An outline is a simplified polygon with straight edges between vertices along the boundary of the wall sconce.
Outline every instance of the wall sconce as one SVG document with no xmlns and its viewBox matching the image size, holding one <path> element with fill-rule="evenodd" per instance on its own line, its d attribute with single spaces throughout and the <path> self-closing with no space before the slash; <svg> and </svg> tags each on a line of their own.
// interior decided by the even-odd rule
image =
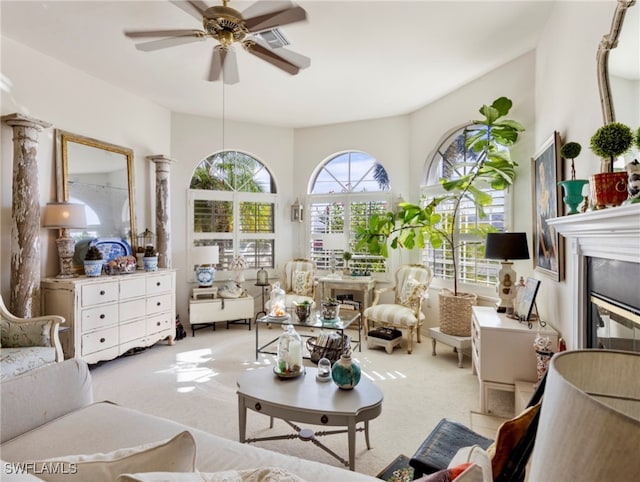
<svg viewBox="0 0 640 482">
<path fill-rule="evenodd" d="M 72 270 L 72 264 L 75 248 L 75 240 L 69 236 L 69 229 L 85 229 L 87 224 L 85 207 L 83 204 L 61 203 L 48 203 L 44 209 L 42 226 L 49 229 L 60 229 L 60 235 L 56 241 L 60 262 L 60 272 L 55 278 L 70 278 L 78 276 Z"/>
<path fill-rule="evenodd" d="M 526 233 L 489 233 L 486 240 L 485 253 L 485 259 L 498 259 L 502 260 L 502 267 L 498 274 L 499 282 L 498 291 L 499 301 L 497 307 L 497 312 L 513 312 L 513 301 L 516 295 L 516 272 L 512 269 L 513 263 L 508 260 L 523 259 L 529 259 L 528 247 Z"/>
<path fill-rule="evenodd" d="M 199 246 L 192 248 L 191 259 L 193 265 L 196 265 L 195 274 L 196 279 L 199 283 L 199 287 L 212 287 L 216 271 L 214 266 L 218 264 L 219 260 L 219 250 L 218 246 Z"/>
<path fill-rule="evenodd" d="M 296 197 L 296 201 L 291 205 L 291 221 L 294 222 L 303 222 L 303 208 L 301 204 L 299 202 L 297 198 Z"/>
</svg>

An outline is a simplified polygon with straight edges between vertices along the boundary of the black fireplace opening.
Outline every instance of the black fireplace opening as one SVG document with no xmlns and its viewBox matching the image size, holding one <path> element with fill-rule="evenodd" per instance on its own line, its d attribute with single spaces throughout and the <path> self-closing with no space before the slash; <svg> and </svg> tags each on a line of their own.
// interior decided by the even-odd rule
<svg viewBox="0 0 640 482">
<path fill-rule="evenodd" d="M 615 260 L 596 258 L 587 258 L 587 288 L 589 295 L 587 301 L 587 322 L 585 328 L 586 348 L 597 348 L 640 352 L 640 264 Z"/>
</svg>

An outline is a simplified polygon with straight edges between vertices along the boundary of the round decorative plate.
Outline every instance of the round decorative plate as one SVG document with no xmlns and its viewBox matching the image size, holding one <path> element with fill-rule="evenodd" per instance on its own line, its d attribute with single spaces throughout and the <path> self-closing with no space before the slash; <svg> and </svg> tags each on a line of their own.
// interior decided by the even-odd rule
<svg viewBox="0 0 640 482">
<path fill-rule="evenodd" d="M 281 316 L 271 315 L 267 315 L 267 318 L 274 321 L 282 321 L 286 319 L 290 318 L 290 314 L 286 314 Z"/>
</svg>

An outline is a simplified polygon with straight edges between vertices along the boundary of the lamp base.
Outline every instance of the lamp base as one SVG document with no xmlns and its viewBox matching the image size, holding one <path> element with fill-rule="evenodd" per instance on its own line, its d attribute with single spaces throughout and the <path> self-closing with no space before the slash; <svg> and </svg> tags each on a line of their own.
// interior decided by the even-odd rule
<svg viewBox="0 0 640 482">
<path fill-rule="evenodd" d="M 63 230 L 63 235 L 56 239 L 56 243 L 60 260 L 60 273 L 55 277 L 58 279 L 64 279 L 77 277 L 77 274 L 73 272 L 73 267 L 72 265 L 75 248 L 75 241 Z"/>
<path fill-rule="evenodd" d="M 498 288 L 498 292 L 499 300 L 497 304 L 497 310 L 500 314 L 506 312 L 509 308 L 513 308 L 513 300 L 516 296 L 515 287 L 517 279 L 516 274 L 512 267 L 513 263 L 508 261 L 502 261 L 502 267 L 498 274 L 499 283 Z"/>
<path fill-rule="evenodd" d="M 203 288 L 212 287 L 215 274 L 215 269 L 210 266 L 206 266 L 202 265 L 202 266 L 197 267 L 195 271 L 196 275 L 196 279 L 199 283 L 199 287 Z"/>
</svg>

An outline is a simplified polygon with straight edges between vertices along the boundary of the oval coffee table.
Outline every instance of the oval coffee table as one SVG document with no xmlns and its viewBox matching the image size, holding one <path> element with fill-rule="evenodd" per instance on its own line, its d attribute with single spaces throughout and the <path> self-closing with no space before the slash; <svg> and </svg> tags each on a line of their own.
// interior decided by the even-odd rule
<svg viewBox="0 0 640 482">
<path fill-rule="evenodd" d="M 383 397 L 382 391 L 369 380 L 363 377 L 353 390 L 341 390 L 332 382 L 316 382 L 317 367 L 306 367 L 306 373 L 296 378 L 281 379 L 274 374 L 271 367 L 264 367 L 245 372 L 238 380 L 239 438 L 241 443 L 249 443 L 257 441 L 299 438 L 304 441 L 310 441 L 336 458 L 351 470 L 355 469 L 355 436 L 357 431 L 364 431 L 367 449 L 371 449 L 369 438 L 369 421 L 381 414 Z M 282 419 L 295 430 L 296 434 L 246 439 L 246 426 L 247 408 L 271 417 L 270 428 L 273 428 L 273 417 Z M 317 440 L 318 436 L 348 433 L 348 462 Z M 292 422 L 308 423 L 312 425 L 348 427 L 344 430 L 317 431 L 301 428 Z M 360 422 L 364 422 L 362 427 L 355 427 Z"/>
</svg>

